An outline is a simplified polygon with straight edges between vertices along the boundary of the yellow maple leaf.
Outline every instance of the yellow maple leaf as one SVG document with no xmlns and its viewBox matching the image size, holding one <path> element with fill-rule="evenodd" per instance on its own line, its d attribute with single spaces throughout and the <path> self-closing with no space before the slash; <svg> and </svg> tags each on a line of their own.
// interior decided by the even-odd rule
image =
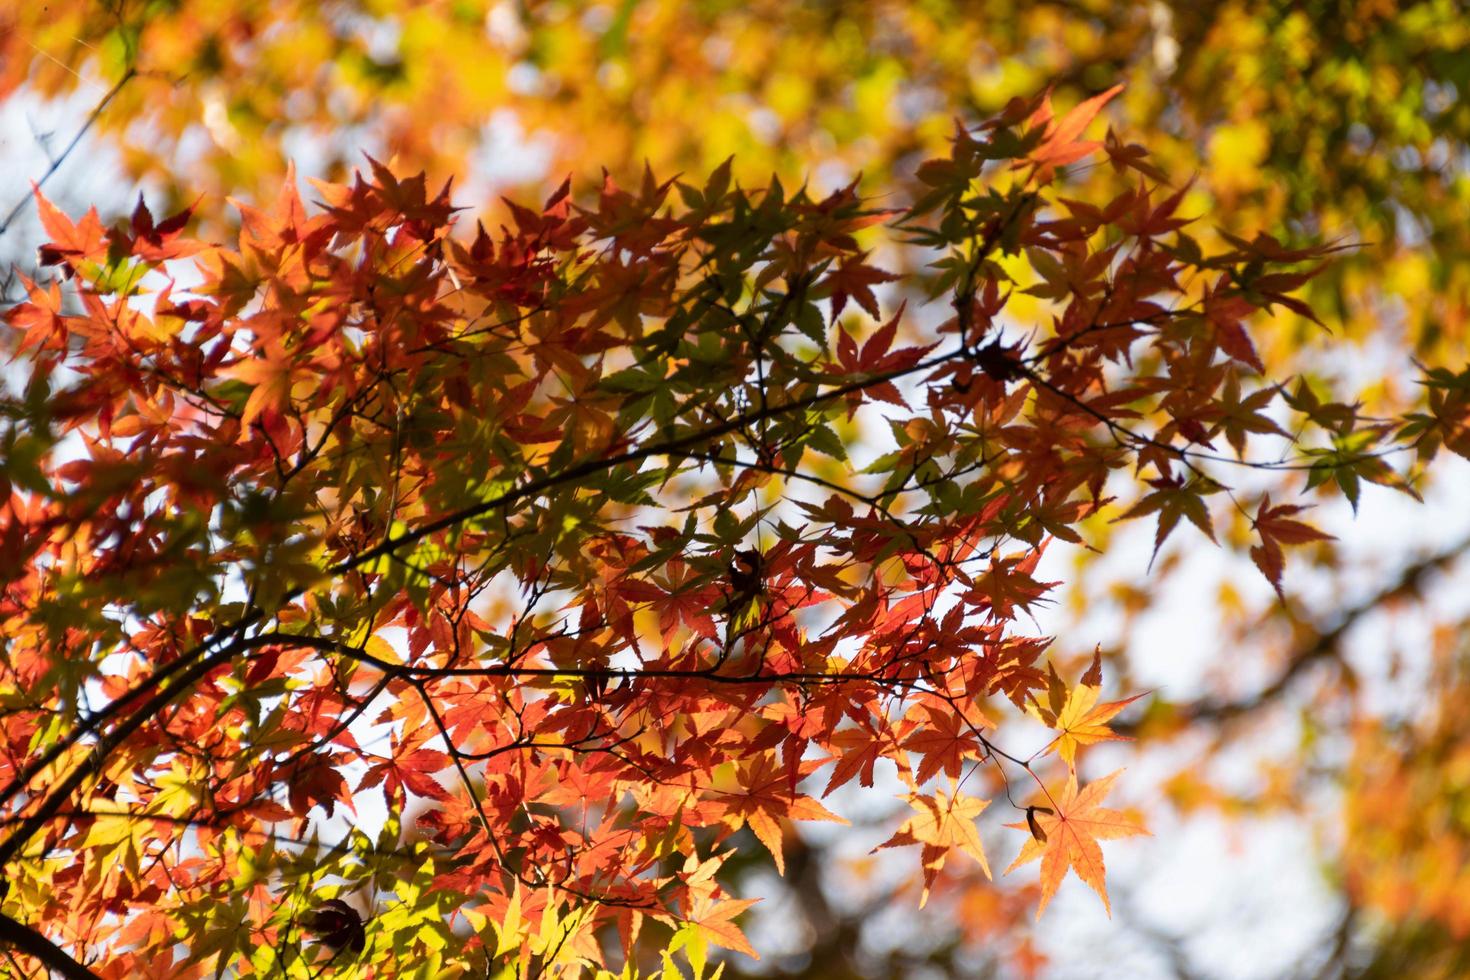
<svg viewBox="0 0 1470 980">
<path fill-rule="evenodd" d="M 920 908 L 926 903 L 933 883 L 951 851 L 958 849 L 976 858 L 988 879 L 991 874 L 975 822 L 990 801 L 955 792 L 951 795 L 941 790 L 932 795 L 911 794 L 906 798 L 916 812 L 889 839 L 873 850 L 916 844 L 922 844 L 921 860 L 924 880 Z"/>
<path fill-rule="evenodd" d="M 1067 701 L 1052 727 L 1061 732 L 1050 745 L 1070 768 L 1075 768 L 1075 755 L 1078 747 L 1104 741 L 1127 740 L 1127 736 L 1117 735 L 1106 724 L 1125 707 L 1145 695 L 1141 694 L 1122 700 L 1095 705 L 1101 689 L 1089 686 L 1078 686 L 1069 693 Z"/>
<path fill-rule="evenodd" d="M 1060 706 L 1056 704 L 1061 683 L 1053 671 L 1051 675 L 1052 684 L 1051 709 L 1046 708 L 1034 701 L 1028 705 L 1028 712 L 1048 726 L 1060 733 L 1043 751 L 1055 751 L 1070 769 L 1075 769 L 1076 752 L 1079 747 L 1104 741 L 1128 740 L 1127 736 L 1117 735 L 1108 726 L 1108 722 L 1126 707 L 1145 695 L 1141 694 L 1118 701 L 1097 704 L 1101 689 L 1100 655 L 1095 653 L 1093 662 L 1079 684 L 1067 690 Z"/>
</svg>

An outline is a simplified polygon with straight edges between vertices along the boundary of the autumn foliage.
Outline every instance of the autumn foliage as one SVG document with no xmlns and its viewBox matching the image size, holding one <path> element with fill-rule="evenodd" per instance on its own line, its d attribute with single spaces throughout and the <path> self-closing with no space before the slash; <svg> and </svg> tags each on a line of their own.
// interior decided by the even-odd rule
<svg viewBox="0 0 1470 980">
<path fill-rule="evenodd" d="M 755 845 L 782 871 L 794 821 L 842 821 L 824 800 L 844 785 L 898 787 L 911 811 L 879 849 L 908 849 L 921 906 L 963 866 L 990 876 L 986 839 L 1003 841 L 1011 870 L 1039 860 L 1038 916 L 1071 870 L 1108 904 L 1103 843 L 1147 832 L 1141 813 L 1108 802 L 1127 772 L 1086 779 L 1077 764 L 1147 692 L 1107 690 L 1101 658 L 1059 661 L 1028 619 L 1056 585 L 1037 576 L 1049 542 L 1085 543 L 1110 521 L 1152 520 L 1155 551 L 1178 532 L 1216 539 L 1215 504 L 1245 515 L 1250 559 L 1279 594 L 1291 548 L 1325 540 L 1305 509 L 1249 484 L 1258 473 L 1295 473 L 1357 501 L 1363 481 L 1414 492 L 1384 453 L 1464 448 L 1465 374 L 1430 375 L 1427 402 L 1402 418 L 1369 417 L 1267 367 L 1254 338 L 1277 312 L 1316 319 L 1297 293 L 1342 246 L 1224 233 L 1201 242 L 1185 194 L 1139 147 L 1095 122 L 1114 88 L 1058 114 L 1042 96 L 952 133 L 948 154 L 918 165 L 910 200 L 740 184 L 727 163 L 706 176 L 563 184 L 539 209 L 510 203 L 503 228 L 458 224 L 451 192 L 377 162 L 347 184 L 318 183 L 309 202 L 289 178 L 270 207 L 241 205 L 237 242 L 193 240 L 188 211 L 160 220 L 143 204 L 119 224 L 65 214 L 39 194 L 44 274 L 6 315 L 28 380 L 7 406 L 0 516 L 3 742 L 0 763 L 4 913 L 18 956 L 68 958 L 98 976 L 592 976 L 717 970 L 718 949 L 754 955 L 724 863 Z M 1038 721 L 1053 733 L 1036 753 L 1010 751 L 1008 735 Z M 1105 172 L 1082 192 L 1067 179 L 1080 166 Z M 1046 315 L 1019 322 L 1010 311 L 1023 296 Z"/>
</svg>

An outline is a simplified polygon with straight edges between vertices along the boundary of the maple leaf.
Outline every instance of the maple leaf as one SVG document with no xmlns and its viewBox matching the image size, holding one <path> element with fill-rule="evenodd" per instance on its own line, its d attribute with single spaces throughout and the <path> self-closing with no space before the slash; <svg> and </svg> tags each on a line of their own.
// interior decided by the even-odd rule
<svg viewBox="0 0 1470 980">
<path fill-rule="evenodd" d="M 3 314 L 4 320 L 16 330 L 23 331 L 16 348 L 17 356 L 34 347 L 65 347 L 68 317 L 62 314 L 63 300 L 60 283 L 54 282 L 41 286 L 22 274 L 20 280 L 28 294 L 28 301 L 17 304 Z"/>
<path fill-rule="evenodd" d="M 691 900 L 687 921 L 695 925 L 706 939 L 715 945 L 759 959 L 759 953 L 751 946 L 747 937 L 734 921 L 735 917 L 756 903 L 759 899 L 734 899 L 718 900 L 708 895 L 699 895 Z"/>
<path fill-rule="evenodd" d="M 680 921 L 696 926 L 704 939 L 724 948 L 743 953 L 757 959 L 759 955 L 751 946 L 743 931 L 734 923 L 733 919 L 758 901 L 754 899 L 724 899 L 722 890 L 716 878 L 717 871 L 734 852 L 727 851 L 702 860 L 694 853 L 687 854 L 682 870 L 676 876 L 687 889 L 686 910 L 684 915 L 676 917 L 664 915 L 656 916 L 671 924 Z"/>
<path fill-rule="evenodd" d="M 828 796 L 836 789 L 858 775 L 861 786 L 870 787 L 874 784 L 874 767 L 883 754 L 884 746 L 892 742 L 891 737 L 865 724 L 836 731 L 829 736 L 826 743 L 834 750 L 832 758 L 837 761 L 822 796 Z"/>
<path fill-rule="evenodd" d="M 898 280 L 898 276 L 866 264 L 867 252 L 844 257 L 835 268 L 831 269 L 820 286 L 830 293 L 831 315 L 834 321 L 844 308 L 849 298 L 854 299 L 863 310 L 876 319 L 881 315 L 878 302 L 871 286 Z M 867 349 L 863 360 L 868 360 Z"/>
<path fill-rule="evenodd" d="M 1126 169 L 1131 168 L 1163 184 L 1168 184 L 1167 174 L 1146 160 L 1148 153 L 1145 148 L 1137 144 L 1125 144 L 1110 127 L 1105 138 L 1105 150 L 1115 171 L 1121 174 Z"/>
<path fill-rule="evenodd" d="M 1139 500 L 1127 511 L 1115 519 L 1115 522 L 1133 519 L 1157 512 L 1159 516 L 1151 562 L 1178 523 L 1181 516 L 1186 518 L 1212 541 L 1216 540 L 1210 515 L 1203 497 L 1220 491 L 1220 486 L 1196 477 L 1184 482 L 1176 478 L 1163 477 L 1147 481 L 1154 490 Z"/>
<path fill-rule="evenodd" d="M 241 413 L 241 439 L 248 438 L 250 423 L 266 411 L 281 413 L 289 403 L 293 377 L 297 370 L 294 360 L 278 341 L 271 341 L 255 354 L 243 357 L 233 365 L 218 372 L 223 377 L 233 378 L 253 386 Z"/>
<path fill-rule="evenodd" d="M 1204 299 L 1204 316 L 1214 326 L 1221 349 L 1230 357 L 1251 367 L 1262 374 L 1265 368 L 1241 319 L 1255 312 L 1255 307 L 1243 297 L 1226 289 L 1226 284 L 1223 279 Z"/>
<path fill-rule="evenodd" d="M 446 769 L 451 763 L 450 757 L 443 752 L 429 749 L 418 749 L 391 763 L 393 770 L 404 786 L 416 794 L 429 799 L 446 800 L 451 795 L 431 774 Z"/>
<path fill-rule="evenodd" d="M 1033 699 L 1028 705 L 1028 712 L 1061 733 L 1047 747 L 1045 751 L 1054 751 L 1071 769 L 1075 769 L 1075 757 L 1078 747 L 1105 741 L 1127 740 L 1126 736 L 1116 735 L 1106 724 L 1126 707 L 1146 695 L 1142 693 L 1126 699 L 1097 705 L 1101 684 L 1100 653 L 1095 652 L 1092 664 L 1079 684 L 1067 691 L 1059 710 L 1052 710 L 1041 705 Z"/>
<path fill-rule="evenodd" d="M 1081 102 L 1059 120 L 1052 119 L 1049 92 L 1044 98 L 1041 105 L 1028 121 L 1033 125 L 1045 125 L 1042 140 L 1019 165 L 1034 164 L 1038 181 L 1045 182 L 1052 178 L 1056 167 L 1073 162 L 1086 156 L 1103 144 L 1095 141 L 1079 141 L 1079 137 L 1106 103 L 1122 91 L 1123 86 L 1119 84 L 1098 95 Z"/>
<path fill-rule="evenodd" d="M 1071 773 L 1067 784 L 1060 797 L 1051 800 L 1057 812 L 1049 815 L 1041 806 L 1028 813 L 1029 821 L 1006 825 L 1011 828 L 1027 830 L 1030 836 L 1006 872 L 1041 858 L 1041 895 L 1037 913 L 1039 919 L 1069 868 L 1097 892 L 1110 916 L 1110 906 L 1105 883 L 1105 867 L 1099 841 L 1149 834 L 1137 818 L 1125 812 L 1106 808 L 1099 805 L 1123 770 L 1118 770 L 1079 789 L 1075 772 Z M 1041 837 L 1036 836 L 1035 827 L 1040 827 Z"/>
<path fill-rule="evenodd" d="M 975 578 L 971 590 L 975 600 L 989 605 L 992 616 L 1002 620 L 1011 618 L 1017 609 L 1029 611 L 1030 606 L 1042 600 L 1047 592 L 1058 583 L 1037 581 L 1033 576 L 1039 563 L 1042 548 L 1031 552 L 992 558 L 984 573 Z"/>
<path fill-rule="evenodd" d="M 1243 456 L 1248 433 L 1267 433 L 1283 436 L 1287 435 L 1274 420 L 1261 412 L 1279 392 L 1279 387 L 1273 386 L 1264 387 L 1243 398 L 1238 375 L 1230 371 L 1221 394 L 1221 401 L 1216 410 L 1220 414 L 1216 426 L 1222 431 L 1238 456 Z"/>
<path fill-rule="evenodd" d="M 294 767 L 289 785 L 289 806 L 298 814 L 304 814 L 317 805 L 321 805 L 329 817 L 334 813 L 337 802 L 343 802 L 350 809 L 354 808 L 351 793 L 333 758 L 325 756 L 307 756 Z"/>
<path fill-rule="evenodd" d="M 962 762 L 966 755 L 976 753 L 979 748 L 978 740 L 964 718 L 957 711 L 943 711 L 933 706 L 924 705 L 920 707 L 927 720 L 903 741 L 903 747 L 922 755 L 923 759 L 914 778 L 917 784 L 922 784 L 942 771 L 951 778 L 959 777 Z"/>
<path fill-rule="evenodd" d="M 889 352 L 905 307 L 901 304 L 893 317 L 866 340 L 860 352 L 850 333 L 842 328 L 837 329 L 837 359 L 844 372 L 877 374 L 911 367 L 933 347 L 911 347 Z M 903 407 L 907 407 L 897 387 L 890 382 L 872 384 L 867 390 L 867 397 L 881 400 Z M 854 391 L 849 397 L 849 417 L 864 396 Z M 876 318 L 876 306 L 873 312 Z"/>
<path fill-rule="evenodd" d="M 197 205 L 192 205 L 159 222 L 155 222 L 140 193 L 139 199 L 131 218 L 128 247 L 132 254 L 150 263 L 158 263 L 195 254 L 204 248 L 203 243 L 179 239 Z"/>
<path fill-rule="evenodd" d="M 797 820 L 824 820 L 847 824 L 846 820 L 834 814 L 816 800 L 792 791 L 793 781 L 786 770 L 781 768 L 766 754 L 755 758 L 741 773 L 741 792 L 726 804 L 726 820 L 735 828 L 746 824 L 772 855 L 779 873 L 784 874 L 782 817 Z"/>
<path fill-rule="evenodd" d="M 363 950 L 365 943 L 365 931 L 361 915 L 343 900 L 334 898 L 326 901 L 314 911 L 303 917 L 303 924 L 317 934 L 321 942 L 334 949 L 345 948 L 355 953 Z"/>
<path fill-rule="evenodd" d="M 38 251 L 40 265 L 62 265 L 68 270 L 74 270 L 78 262 L 98 258 L 106 252 L 103 228 L 95 208 L 89 209 L 80 222 L 74 223 L 41 194 L 39 187 L 33 187 L 42 227 L 50 237 L 50 241 L 41 245 Z"/>
<path fill-rule="evenodd" d="M 1281 544 L 1295 545 L 1322 540 L 1332 540 L 1333 536 L 1290 518 L 1308 508 L 1302 505 L 1284 505 L 1270 506 L 1270 494 L 1264 494 L 1252 526 L 1261 536 L 1262 544 L 1250 548 L 1251 558 L 1272 585 L 1278 595 L 1284 597 L 1281 587 L 1281 578 L 1285 562 Z"/>
<path fill-rule="evenodd" d="M 901 825 L 892 837 L 873 850 L 917 844 L 922 844 L 921 860 L 924 883 L 920 904 L 921 909 L 926 903 L 931 889 L 950 852 L 957 848 L 975 858 L 988 879 L 991 875 L 975 821 L 989 804 L 988 800 L 968 796 L 957 791 L 951 794 L 941 790 L 932 795 L 909 794 L 906 799 L 916 813 Z"/>
</svg>

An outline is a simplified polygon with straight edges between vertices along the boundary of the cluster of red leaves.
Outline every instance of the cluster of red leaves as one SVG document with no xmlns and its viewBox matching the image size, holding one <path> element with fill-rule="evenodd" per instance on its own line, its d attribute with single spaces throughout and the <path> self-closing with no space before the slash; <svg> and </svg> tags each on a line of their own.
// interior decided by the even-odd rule
<svg viewBox="0 0 1470 980">
<path fill-rule="evenodd" d="M 1136 820 L 1098 806 L 1114 777 L 1079 787 L 1074 760 L 1126 702 L 1097 706 L 1097 667 L 1070 692 L 1039 662 L 1048 642 L 1011 629 L 1051 588 L 1035 575 L 1047 539 L 1081 540 L 1079 523 L 1105 506 L 1109 476 L 1132 464 L 1155 488 L 1131 513 L 1158 513 L 1160 544 L 1182 515 L 1211 534 L 1203 497 L 1220 489 L 1197 445 L 1281 430 L 1259 413 L 1280 389 L 1259 384 L 1244 319 L 1302 281 L 1314 252 L 1260 240 L 1205 258 L 1176 213 L 1183 196 L 1129 183 L 1104 205 L 1063 198 L 1053 180 L 1100 145 L 1079 139 L 1110 92 L 1057 121 L 1046 103 L 1012 107 L 918 171 L 929 191 L 896 222 L 905 241 L 941 256 L 921 281 L 953 311 L 934 333 L 899 309 L 859 346 L 839 317 L 851 302 L 877 320 L 886 273 L 860 241 L 896 213 L 871 209 L 850 187 L 825 198 L 732 186 L 725 167 L 700 187 L 646 177 L 631 191 L 609 180 L 584 207 L 563 187 L 538 211 L 513 206 L 510 227 L 456 238 L 449 194 L 379 166 L 349 186 L 317 185 L 323 207 L 311 214 L 290 182 L 270 209 L 244 208 L 237 244 L 184 239 L 185 215 L 104 229 L 93 213 L 74 223 L 42 201 L 46 262 L 70 282 L 28 283 L 30 299 L 8 312 L 32 379 L 12 408 L 0 509 L 4 717 L 0 724 L 0 855 L 30 917 L 60 938 L 84 935 L 115 977 L 145 970 L 270 972 L 299 952 L 303 908 L 349 952 L 367 944 L 380 972 L 439 953 L 591 967 L 604 959 L 601 931 L 616 929 L 631 960 L 646 917 L 713 944 L 750 952 L 715 873 L 734 834 L 747 826 L 780 866 L 788 820 L 832 819 L 807 779 L 830 764 L 824 791 L 896 775 L 916 812 L 889 844 L 920 844 L 926 896 L 955 849 L 987 866 L 976 821 L 1006 766 L 1035 789 L 1018 863 L 1042 857 L 1043 907 L 1070 865 L 1105 897 L 1098 839 L 1140 832 Z M 991 741 L 1008 703 L 1057 728 L 1066 786 Z M 1024 254 L 1056 312 L 1043 339 L 1008 335 L 1005 307 L 1015 285 L 998 259 Z M 1316 534 L 1261 500 L 1257 563 L 1279 583 L 1281 548 Z M 881 404 L 894 446 L 859 472 L 854 413 Z M 327 901 L 394 888 L 398 913 L 362 920 Z M 389 808 L 383 831 L 326 833 L 377 793 Z M 1112 163 L 1157 178 L 1139 149 L 1108 142 Z"/>
</svg>

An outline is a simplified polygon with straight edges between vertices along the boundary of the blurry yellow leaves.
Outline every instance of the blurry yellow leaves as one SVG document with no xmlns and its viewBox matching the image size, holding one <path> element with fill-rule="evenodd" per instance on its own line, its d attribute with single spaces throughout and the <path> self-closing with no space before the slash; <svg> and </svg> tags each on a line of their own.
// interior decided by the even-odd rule
<svg viewBox="0 0 1470 980">
<path fill-rule="evenodd" d="M 810 79 L 797 72 L 783 71 L 773 75 L 764 90 L 766 105 L 784 121 L 794 120 L 806 114 L 811 106 L 814 95 Z"/>
<path fill-rule="evenodd" d="M 1246 189 L 1258 183 L 1260 166 L 1270 149 L 1270 135 L 1264 122 L 1254 119 L 1246 119 L 1220 126 L 1209 139 L 1207 152 L 1209 177 L 1212 185 L 1223 191 L 1238 191 Z"/>
</svg>

